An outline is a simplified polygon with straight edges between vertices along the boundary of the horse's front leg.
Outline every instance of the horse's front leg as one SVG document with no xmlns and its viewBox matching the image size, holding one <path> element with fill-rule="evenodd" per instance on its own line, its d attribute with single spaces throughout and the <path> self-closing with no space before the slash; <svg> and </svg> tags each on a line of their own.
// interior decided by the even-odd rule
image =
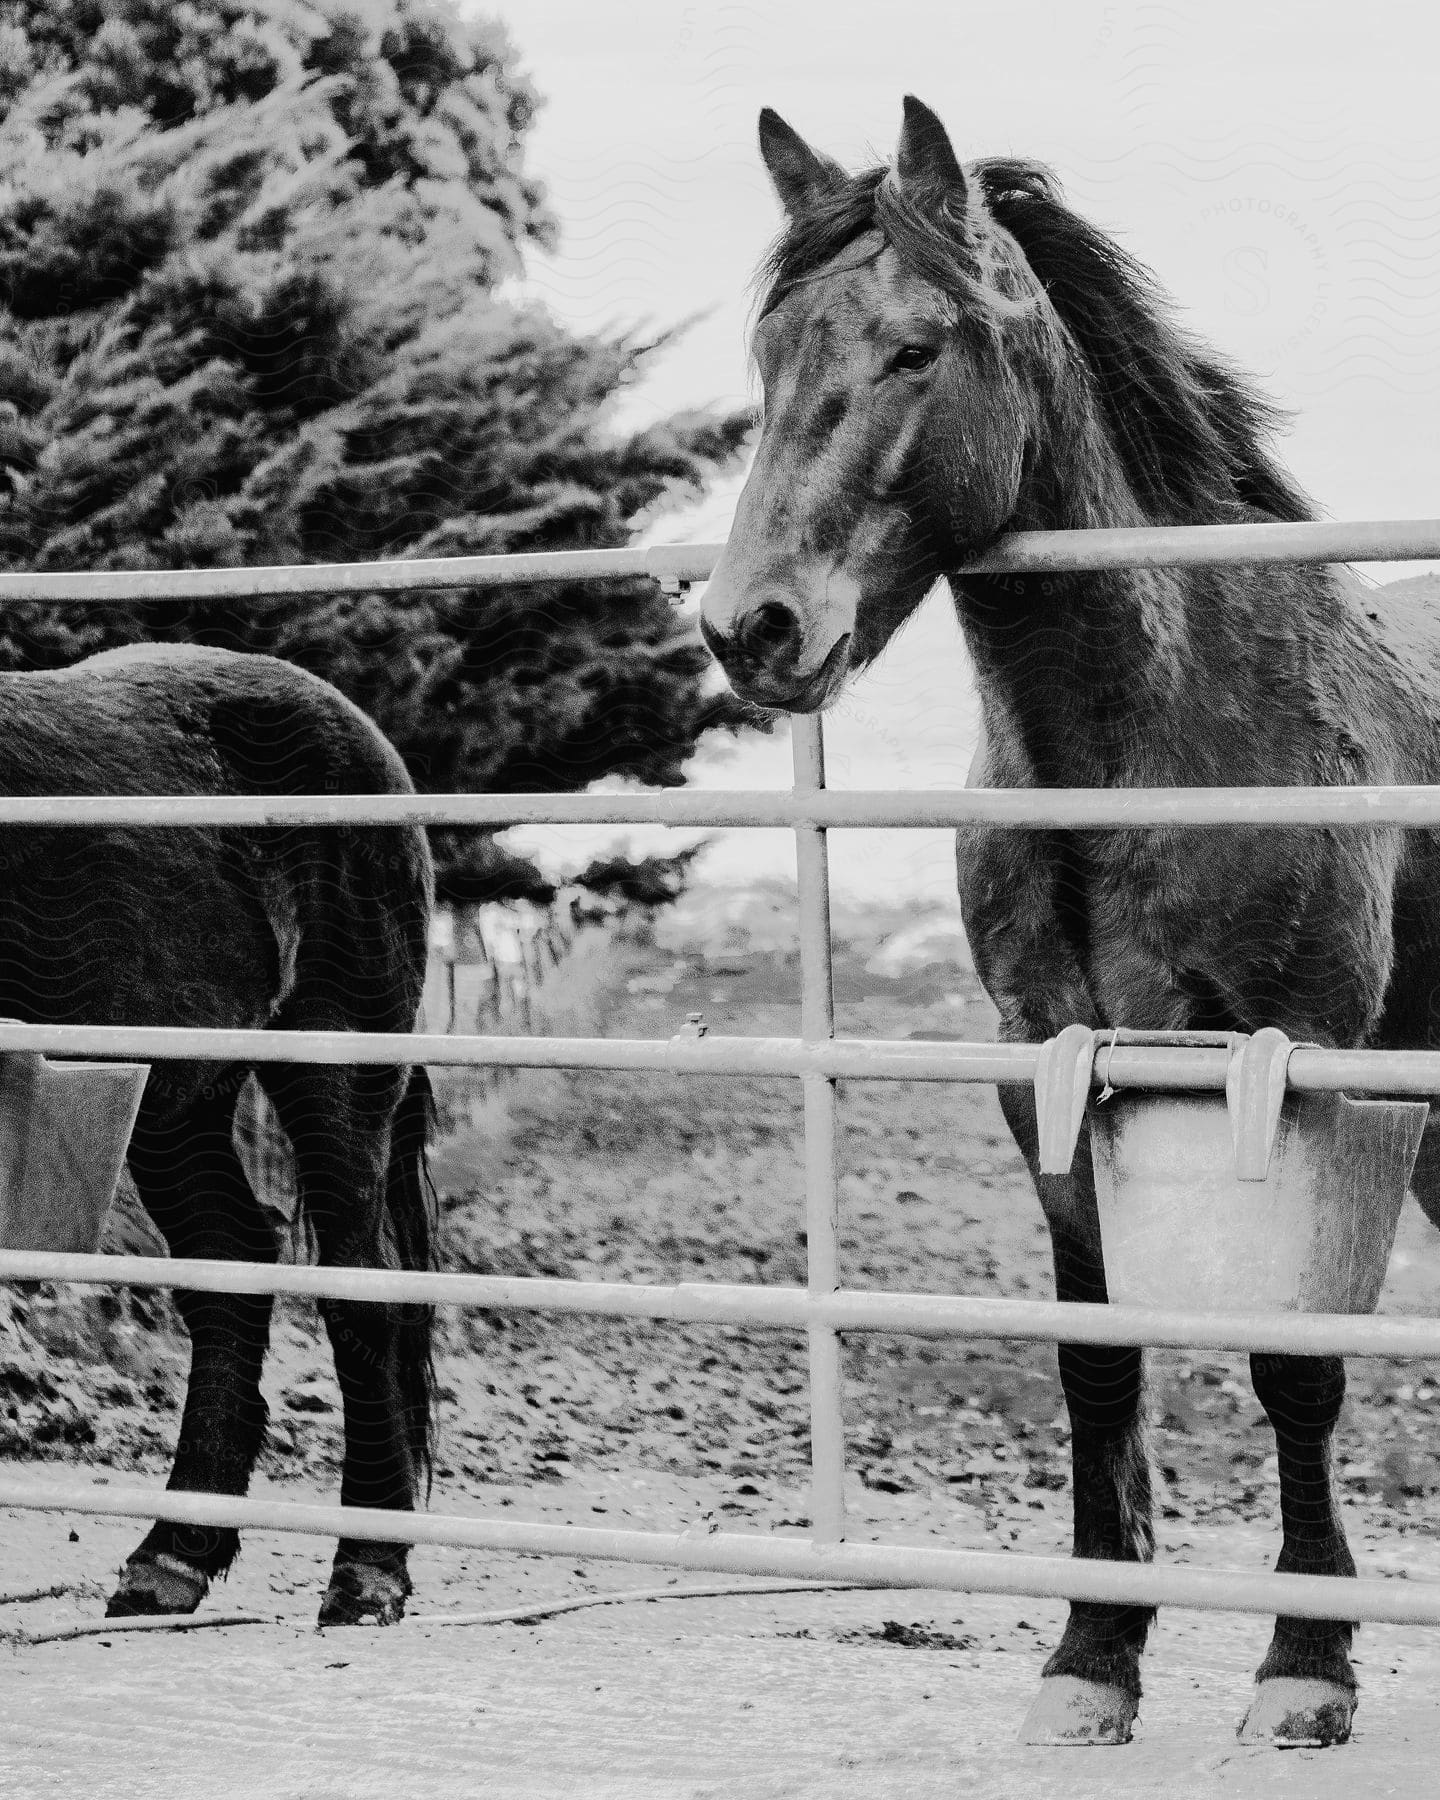
<svg viewBox="0 0 1440 1800">
<path fill-rule="evenodd" d="M 1071 1426 L 1075 1557 L 1142 1562 L 1153 1556 L 1152 1491 L 1145 1427 L 1143 1352 L 1135 1348 L 1059 1345 L 1059 1366 Z M 1061 1641 L 1042 1672 L 1041 1690 L 1022 1727 L 1022 1741 L 1031 1744 L 1095 1745 L 1128 1743 L 1141 1694 L 1140 1660 L 1153 1614 L 1153 1608 L 1073 1602 Z M 1038 1174 L 1034 1098 L 1029 1089 L 1001 1088 L 1002 1110 L 1032 1173 L 1051 1232 L 1059 1300 L 1103 1305 L 1107 1297 L 1087 1136 L 1083 1132 L 1069 1177 Z"/>
<path fill-rule="evenodd" d="M 1352 1578 L 1356 1571 L 1336 1505 L 1330 1462 L 1333 1433 L 1345 1392 L 1345 1366 L 1339 1357 L 1306 1357 L 1256 1354 L 1250 1359 L 1254 1389 L 1275 1430 L 1284 1536 L 1276 1570 Z M 1348 1655 L 1353 1629 L 1350 1623 L 1281 1617 L 1257 1676 L 1256 1695 L 1238 1733 L 1242 1742 L 1287 1745 L 1328 1745 L 1347 1741 L 1356 1702 L 1355 1679 Z"/>
</svg>

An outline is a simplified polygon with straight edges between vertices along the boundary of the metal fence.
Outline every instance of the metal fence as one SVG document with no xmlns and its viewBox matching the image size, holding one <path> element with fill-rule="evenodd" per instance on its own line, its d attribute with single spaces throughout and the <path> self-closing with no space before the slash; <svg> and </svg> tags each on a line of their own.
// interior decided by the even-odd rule
<svg viewBox="0 0 1440 1800">
<path fill-rule="evenodd" d="M 796 836 L 802 988 L 800 1038 L 723 1038 L 685 1030 L 666 1040 L 632 1040 L 65 1027 L 0 1023 L 0 1049 L 130 1057 L 610 1069 L 798 1078 L 804 1092 L 806 1287 L 687 1283 L 670 1286 L 0 1251 L 0 1278 L 383 1300 L 803 1330 L 810 1346 L 813 1534 L 809 1540 L 698 1530 L 666 1534 L 75 1484 L 35 1492 L 21 1478 L 0 1479 L 0 1506 L 666 1564 L 699 1570 L 1356 1620 L 1440 1624 L 1440 1586 L 1404 1581 L 1352 1580 L 845 1542 L 842 1334 L 860 1332 L 1381 1356 L 1440 1355 L 1440 1319 L 1307 1314 L 1208 1314 L 1134 1307 L 844 1290 L 837 1283 L 836 1082 L 841 1079 L 1033 1082 L 1040 1046 L 836 1039 L 831 984 L 827 830 L 979 823 L 1001 827 L 1440 826 L 1440 787 L 827 792 L 819 718 L 793 720 L 794 784 L 790 791 L 625 795 L 0 798 L 0 825 L 398 824 L 643 823 L 792 829 Z M 84 574 L 0 574 L 0 598 L 99 603 L 170 597 L 245 597 L 478 587 L 651 575 L 671 591 L 709 575 L 719 545 L 266 569 Z M 1440 558 L 1440 520 L 1016 534 L 971 567 L 980 572 L 1040 573 L 1099 568 Z M 1440 1095 L 1440 1052 L 1331 1051 L 1297 1046 L 1287 1068 L 1293 1089 Z M 1111 1086 L 1223 1090 L 1227 1053 L 1119 1045 L 1105 1062 Z"/>
</svg>

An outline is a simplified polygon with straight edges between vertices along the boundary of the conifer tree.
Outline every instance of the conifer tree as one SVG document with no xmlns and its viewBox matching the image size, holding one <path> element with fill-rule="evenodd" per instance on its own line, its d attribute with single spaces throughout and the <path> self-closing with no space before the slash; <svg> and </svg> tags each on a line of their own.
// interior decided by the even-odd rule
<svg viewBox="0 0 1440 1800">
<path fill-rule="evenodd" d="M 606 409 L 667 340 L 579 336 L 496 291 L 557 228 L 522 156 L 537 99 L 499 26 L 463 19 L 447 0 L 0 0 L 0 569 L 66 570 L 256 565 L 622 545 L 664 505 L 696 491 L 740 450 L 745 420 L 686 414 L 626 435 L 607 428 Z M 610 773 L 674 785 L 702 732 L 738 722 L 734 704 L 701 693 L 706 657 L 649 581 L 509 590 L 107 607 L 11 606 L 0 612 L 0 667 L 55 667 L 119 642 L 179 639 L 278 653 L 327 677 L 366 709 L 397 744 L 422 789 L 571 790 Z M 443 892 L 466 898 L 544 889 L 534 870 L 470 835 L 438 833 Z"/>
</svg>

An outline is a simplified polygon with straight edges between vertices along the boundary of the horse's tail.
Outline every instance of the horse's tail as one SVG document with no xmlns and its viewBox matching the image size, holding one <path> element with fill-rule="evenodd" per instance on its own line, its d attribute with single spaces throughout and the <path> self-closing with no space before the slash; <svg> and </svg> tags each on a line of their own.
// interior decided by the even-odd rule
<svg viewBox="0 0 1440 1800">
<path fill-rule="evenodd" d="M 425 1153 L 434 1131 L 436 1114 L 432 1086 L 424 1065 L 413 1066 L 405 1092 L 393 1119 L 385 1201 L 402 1270 L 426 1271 L 438 1268 L 437 1230 L 438 1200 Z M 427 1499 L 433 1477 L 435 1438 L 434 1406 L 436 1379 L 433 1351 L 434 1306 L 408 1302 L 400 1307 L 399 1377 L 414 1468 L 424 1474 Z"/>
</svg>

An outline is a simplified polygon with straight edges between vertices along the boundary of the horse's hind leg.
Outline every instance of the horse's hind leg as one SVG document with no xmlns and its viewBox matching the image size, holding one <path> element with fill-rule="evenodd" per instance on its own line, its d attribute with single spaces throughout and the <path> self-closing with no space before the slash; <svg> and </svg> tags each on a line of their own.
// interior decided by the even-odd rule
<svg viewBox="0 0 1440 1800">
<path fill-rule="evenodd" d="M 1276 1571 L 1353 1578 L 1356 1571 L 1335 1502 L 1331 1470 L 1331 1442 L 1345 1391 L 1344 1363 L 1339 1357 L 1305 1357 L 1255 1354 L 1251 1359 L 1253 1386 L 1275 1430 L 1280 1478 L 1283 1540 Z M 1239 1732 L 1242 1742 L 1326 1745 L 1347 1741 L 1355 1706 L 1355 1679 L 1348 1656 L 1353 1630 L 1350 1623 L 1281 1617 L 1277 1621 L 1271 1645 L 1257 1673 L 1257 1692 Z"/>
<path fill-rule="evenodd" d="M 1153 1554 L 1151 1477 L 1145 1433 L 1143 1353 L 1135 1348 L 1060 1344 L 1059 1369 L 1071 1424 L 1075 1557 L 1147 1562 Z M 1141 1694 L 1140 1663 L 1154 1609 L 1146 1607 L 1074 1602 L 1061 1641 L 1043 1669 L 1041 1690 L 1022 1728 L 1021 1741 L 1034 1744 L 1117 1744 L 1129 1741 Z M 1058 1300 L 1102 1304 L 1107 1298 L 1089 1153 L 1082 1133 L 1070 1177 L 1039 1175 L 1033 1093 L 1007 1085 L 1000 1089 L 1002 1109 L 1033 1176 L 1051 1232 Z"/>
<path fill-rule="evenodd" d="M 274 1103 L 295 1149 L 302 1205 L 314 1229 L 321 1265 L 395 1269 L 428 1261 L 414 1248 L 417 1235 L 428 1245 L 428 1225 L 400 1214 L 393 1186 L 404 1179 L 392 1165 L 392 1122 L 406 1092 L 406 1071 L 397 1068 L 262 1065 L 257 1073 Z M 429 1402 L 429 1311 L 392 1302 L 321 1301 L 343 1399 L 346 1442 L 341 1497 L 345 1506 L 406 1511 L 413 1509 L 426 1446 Z M 409 1595 L 408 1544 L 342 1538 L 319 1616 L 320 1625 L 396 1622 Z M 401 1148 L 401 1156 L 419 1157 L 413 1146 Z"/>
<path fill-rule="evenodd" d="M 269 1334 L 271 1297 L 200 1293 L 179 1289 L 174 1296 L 191 1339 L 191 1368 L 169 1489 L 243 1496 L 263 1440 L 267 1411 L 258 1386 Z M 183 1119 L 164 1129 L 138 1127 L 128 1159 L 139 1194 L 175 1256 L 271 1262 L 278 1256 L 274 1232 L 250 1190 L 230 1138 L 237 1083 L 228 1081 L 199 1100 Z M 211 1578 L 226 1571 L 240 1547 L 237 1530 L 157 1522 L 128 1560 L 107 1607 L 107 1616 L 192 1612 L 207 1592 Z"/>
</svg>

